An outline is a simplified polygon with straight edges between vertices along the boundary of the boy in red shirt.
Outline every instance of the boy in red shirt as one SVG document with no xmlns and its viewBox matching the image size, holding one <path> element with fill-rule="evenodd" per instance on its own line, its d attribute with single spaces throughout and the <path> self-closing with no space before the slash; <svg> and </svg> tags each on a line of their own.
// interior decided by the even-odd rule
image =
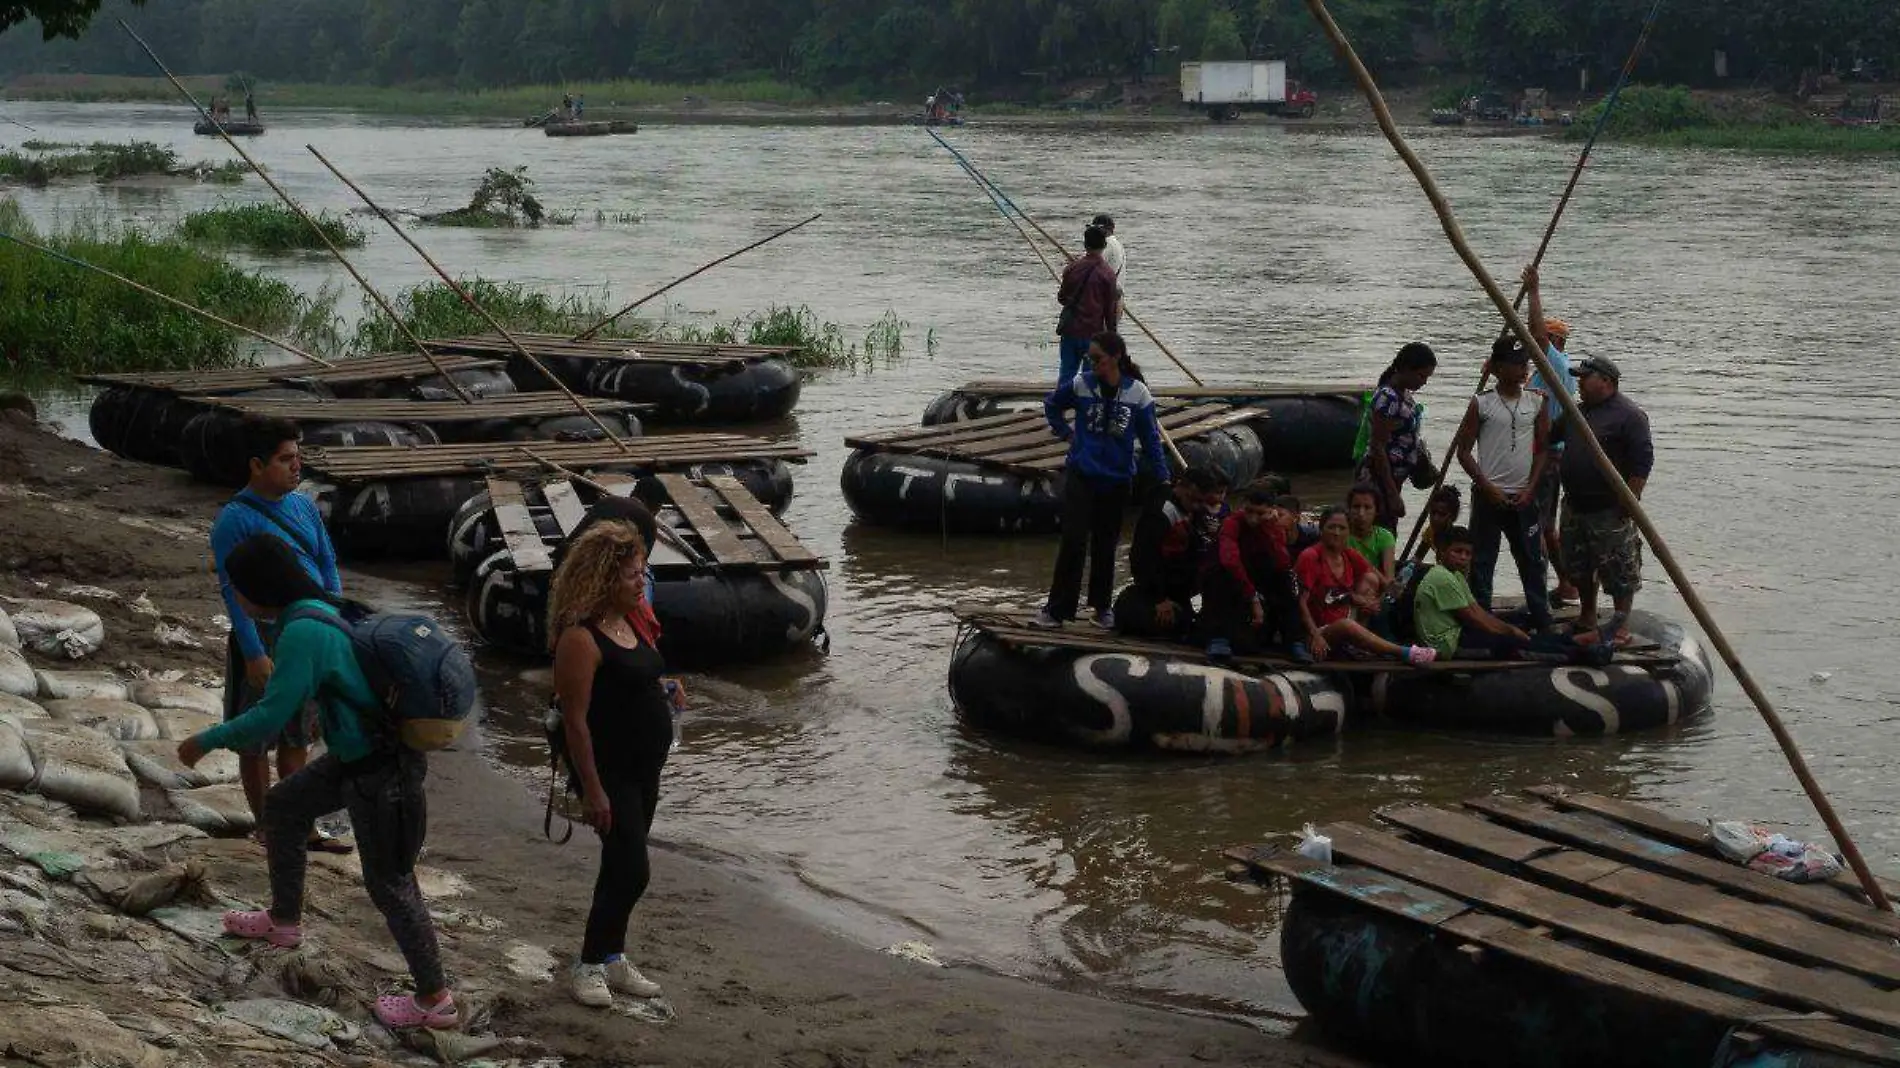
<svg viewBox="0 0 1900 1068">
<path fill-rule="evenodd" d="M 1313 660 L 1303 643 L 1285 526 L 1272 486 L 1255 483 L 1244 495 L 1243 507 L 1223 520 L 1216 543 L 1215 557 L 1203 577 L 1203 615 L 1207 657 L 1218 661 L 1231 658 L 1237 649 L 1250 653 L 1273 644 L 1287 644 L 1293 657 L 1303 663 Z"/>
</svg>

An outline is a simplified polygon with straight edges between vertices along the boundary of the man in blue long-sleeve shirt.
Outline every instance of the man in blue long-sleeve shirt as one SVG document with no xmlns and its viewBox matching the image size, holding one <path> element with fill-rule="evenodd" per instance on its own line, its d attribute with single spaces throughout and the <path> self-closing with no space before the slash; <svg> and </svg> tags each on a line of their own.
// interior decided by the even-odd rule
<svg viewBox="0 0 1900 1068">
<path fill-rule="evenodd" d="M 247 485 L 221 509 L 209 538 L 221 589 L 233 627 L 227 650 L 224 713 L 227 722 L 244 713 L 263 693 L 273 668 L 269 639 L 244 610 L 226 574 L 225 561 L 231 550 L 248 538 L 262 533 L 283 540 L 293 548 L 305 568 L 327 593 L 342 593 L 335 551 L 316 505 L 296 490 L 301 480 L 300 432 L 294 423 L 281 418 L 246 418 L 241 433 L 250 471 Z M 281 734 L 240 753 L 241 778 L 249 805 L 261 828 L 265 794 L 270 784 L 269 752 L 276 750 L 278 776 L 286 778 L 306 764 L 312 732 L 312 717 L 298 714 L 285 727 Z"/>
</svg>

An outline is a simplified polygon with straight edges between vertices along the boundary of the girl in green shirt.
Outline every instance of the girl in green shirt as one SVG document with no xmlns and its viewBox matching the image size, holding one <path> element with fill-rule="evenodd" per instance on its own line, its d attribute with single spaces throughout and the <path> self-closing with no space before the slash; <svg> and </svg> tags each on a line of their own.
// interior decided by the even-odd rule
<svg viewBox="0 0 1900 1068">
<path fill-rule="evenodd" d="M 1346 501 L 1349 524 L 1348 545 L 1366 559 L 1383 577 L 1389 585 L 1395 577 L 1395 559 L 1396 537 L 1395 532 L 1377 524 L 1379 498 L 1377 490 L 1370 483 L 1358 483 L 1349 490 Z"/>
</svg>

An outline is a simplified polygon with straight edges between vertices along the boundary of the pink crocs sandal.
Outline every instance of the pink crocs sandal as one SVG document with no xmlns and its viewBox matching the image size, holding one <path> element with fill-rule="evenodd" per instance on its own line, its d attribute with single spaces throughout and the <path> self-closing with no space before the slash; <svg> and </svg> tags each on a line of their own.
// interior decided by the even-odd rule
<svg viewBox="0 0 1900 1068">
<path fill-rule="evenodd" d="M 447 1029 L 459 1026 L 459 1011 L 452 997 L 446 999 L 433 1009 L 425 1009 L 419 1005 L 414 997 L 405 995 L 390 995 L 377 998 L 373 1011 L 378 1020 L 393 1031 L 421 1027 L 432 1029 Z"/>
<path fill-rule="evenodd" d="M 265 910 L 249 911 L 228 911 L 223 916 L 223 927 L 226 932 L 241 938 L 267 941 L 270 945 L 282 948 L 295 948 L 301 944 L 301 925 L 281 925 L 276 923 Z"/>
</svg>

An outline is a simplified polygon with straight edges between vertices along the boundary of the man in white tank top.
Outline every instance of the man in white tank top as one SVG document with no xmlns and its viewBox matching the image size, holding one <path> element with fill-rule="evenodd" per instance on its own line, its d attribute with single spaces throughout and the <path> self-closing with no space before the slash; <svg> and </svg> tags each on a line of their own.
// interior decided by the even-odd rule
<svg viewBox="0 0 1900 1068">
<path fill-rule="evenodd" d="M 1475 600 L 1489 611 L 1501 536 L 1508 545 L 1521 577 L 1531 630 L 1546 628 L 1551 622 L 1546 583 L 1547 573 L 1536 490 L 1548 460 L 1549 418 L 1544 393 L 1526 387 L 1529 371 L 1529 353 L 1508 336 L 1494 345 L 1488 369 L 1496 381 L 1496 388 L 1473 397 L 1459 433 L 1459 462 L 1474 484 L 1470 527 L 1474 543 L 1469 581 Z"/>
</svg>

